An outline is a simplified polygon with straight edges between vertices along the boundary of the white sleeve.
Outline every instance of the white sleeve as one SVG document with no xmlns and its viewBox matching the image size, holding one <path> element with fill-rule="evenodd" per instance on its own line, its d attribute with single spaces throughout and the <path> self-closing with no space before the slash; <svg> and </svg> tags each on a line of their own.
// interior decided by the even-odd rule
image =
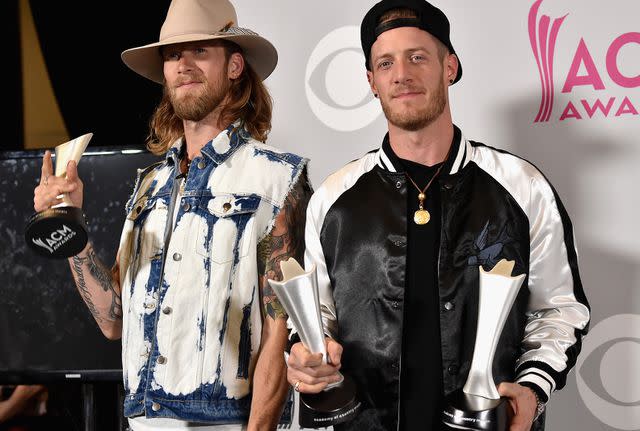
<svg viewBox="0 0 640 431">
<path fill-rule="evenodd" d="M 314 264 L 316 265 L 317 277 L 322 318 L 325 334 L 334 338 L 337 336 L 337 323 L 335 305 L 333 297 L 333 291 L 330 280 L 320 239 L 320 234 L 322 226 L 318 220 L 318 216 L 320 212 L 318 207 L 322 204 L 321 196 L 323 192 L 319 191 L 314 194 L 309 203 L 307 210 L 305 232 L 305 269 L 308 270 Z"/>
</svg>

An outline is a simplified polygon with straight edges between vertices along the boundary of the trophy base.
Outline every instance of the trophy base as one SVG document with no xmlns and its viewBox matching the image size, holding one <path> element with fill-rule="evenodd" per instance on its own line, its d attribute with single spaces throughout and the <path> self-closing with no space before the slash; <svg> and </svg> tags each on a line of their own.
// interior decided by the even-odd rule
<svg viewBox="0 0 640 431">
<path fill-rule="evenodd" d="M 27 225 L 25 232 L 25 238 L 28 245 L 39 255 L 50 258 L 67 258 L 76 255 L 85 248 L 88 238 L 84 216 L 80 208 L 68 206 L 47 209 L 32 216 Z"/>
<path fill-rule="evenodd" d="M 494 400 L 474 395 L 466 394 L 460 389 L 447 396 L 445 400 L 446 407 L 443 412 L 442 419 L 446 429 L 470 430 L 483 431 L 505 431 L 509 428 L 508 413 L 508 400 L 505 398 Z"/>
<path fill-rule="evenodd" d="M 360 403 L 356 398 L 356 388 L 355 384 L 351 378 L 345 375 L 342 383 L 338 386 L 316 394 L 300 394 L 300 401 L 299 424 L 301 428 L 323 428 L 339 424 L 350 420 L 358 414 L 360 407 Z"/>
</svg>

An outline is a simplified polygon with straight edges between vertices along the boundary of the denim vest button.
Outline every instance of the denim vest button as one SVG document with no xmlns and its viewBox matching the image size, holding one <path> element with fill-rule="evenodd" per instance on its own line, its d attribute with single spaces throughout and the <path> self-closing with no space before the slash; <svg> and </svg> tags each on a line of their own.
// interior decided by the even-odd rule
<svg viewBox="0 0 640 431">
<path fill-rule="evenodd" d="M 163 356 L 159 356 L 157 359 L 157 363 L 162 365 L 166 363 L 166 358 Z"/>
<path fill-rule="evenodd" d="M 399 189 L 402 187 L 402 183 L 401 181 L 397 181 L 396 184 L 396 188 Z"/>
<path fill-rule="evenodd" d="M 166 315 L 170 314 L 172 312 L 172 308 L 168 306 L 164 307 L 162 311 Z"/>
<path fill-rule="evenodd" d="M 151 301 L 144 304 L 144 307 L 148 309 L 153 309 L 157 306 L 156 305 L 155 301 Z"/>
<path fill-rule="evenodd" d="M 455 307 L 455 305 L 451 302 L 446 302 L 444 305 L 445 310 L 450 311 L 454 309 Z"/>
<path fill-rule="evenodd" d="M 226 212 L 230 210 L 231 208 L 231 204 L 228 202 L 227 202 L 223 204 L 223 211 Z"/>
<path fill-rule="evenodd" d="M 151 407 L 153 411 L 157 412 L 158 411 L 162 408 L 161 407 L 158 403 L 154 402 L 153 404 L 152 402 L 152 407 Z"/>
<path fill-rule="evenodd" d="M 185 212 L 188 212 L 190 210 L 191 206 L 188 202 L 185 202 L 182 207 Z"/>
<path fill-rule="evenodd" d="M 198 169 L 204 169 L 206 165 L 204 161 L 200 160 L 202 161 L 199 161 L 197 165 Z"/>
<path fill-rule="evenodd" d="M 183 258 L 182 257 L 180 253 L 174 253 L 173 256 L 173 260 L 175 261 L 179 261 Z"/>
</svg>

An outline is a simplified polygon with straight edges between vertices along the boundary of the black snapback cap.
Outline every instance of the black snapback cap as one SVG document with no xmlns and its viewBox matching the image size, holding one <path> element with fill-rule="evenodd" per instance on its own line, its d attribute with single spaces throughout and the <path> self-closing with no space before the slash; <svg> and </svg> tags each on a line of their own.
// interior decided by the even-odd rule
<svg viewBox="0 0 640 431">
<path fill-rule="evenodd" d="M 449 50 L 451 54 L 455 54 L 459 62 L 458 71 L 454 83 L 460 81 L 462 74 L 462 68 L 461 63 L 450 41 L 450 24 L 448 19 L 442 11 L 425 0 L 382 0 L 373 6 L 366 14 L 361 24 L 361 42 L 365 57 L 365 65 L 367 70 L 371 70 L 370 60 L 371 48 L 380 34 L 389 30 L 400 27 L 417 27 L 427 32 L 444 44 Z M 398 18 L 379 24 L 380 17 L 390 10 L 400 8 L 415 11 L 417 18 Z"/>
</svg>

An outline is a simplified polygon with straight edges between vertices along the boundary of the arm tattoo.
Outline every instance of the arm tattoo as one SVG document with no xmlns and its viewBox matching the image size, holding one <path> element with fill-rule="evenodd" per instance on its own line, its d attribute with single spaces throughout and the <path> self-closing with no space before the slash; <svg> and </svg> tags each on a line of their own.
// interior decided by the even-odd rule
<svg viewBox="0 0 640 431">
<path fill-rule="evenodd" d="M 88 264 L 90 272 L 105 292 L 111 292 L 111 303 L 108 316 L 110 320 L 116 320 L 122 317 L 121 297 L 118 293 L 114 285 L 113 273 L 98 259 L 92 246 L 88 252 Z"/>
<path fill-rule="evenodd" d="M 283 207 L 278 215 L 272 232 L 260 243 L 258 256 L 260 273 L 265 275 L 261 278 L 262 298 L 265 313 L 274 319 L 279 318 L 286 318 L 286 314 L 280 302 L 268 283 L 266 279 L 282 280 L 282 275 L 279 263 L 292 257 L 302 264 L 304 256 L 304 233 L 307 204 L 312 192 L 305 169 L 299 179 L 290 192 L 286 199 Z"/>
<path fill-rule="evenodd" d="M 110 320 L 119 320 L 122 316 L 121 298 L 117 290 L 111 273 L 98 259 L 92 246 L 89 247 L 86 257 L 73 256 L 72 261 L 72 268 L 76 276 L 76 284 L 81 295 L 95 319 L 99 323 Z M 89 268 L 89 273 L 103 290 L 111 293 L 111 303 L 107 317 L 103 316 L 93 302 L 93 296 L 86 283 L 84 268 L 85 264 Z"/>
<path fill-rule="evenodd" d="M 86 257 L 73 256 L 72 261 L 72 266 L 73 270 L 76 275 L 76 284 L 79 291 L 83 299 L 87 305 L 91 313 L 98 322 L 99 323 L 103 321 L 102 317 L 101 317 L 99 312 L 93 303 L 91 294 L 87 286 L 84 278 L 84 274 L 82 266 L 89 259 Z"/>
</svg>

